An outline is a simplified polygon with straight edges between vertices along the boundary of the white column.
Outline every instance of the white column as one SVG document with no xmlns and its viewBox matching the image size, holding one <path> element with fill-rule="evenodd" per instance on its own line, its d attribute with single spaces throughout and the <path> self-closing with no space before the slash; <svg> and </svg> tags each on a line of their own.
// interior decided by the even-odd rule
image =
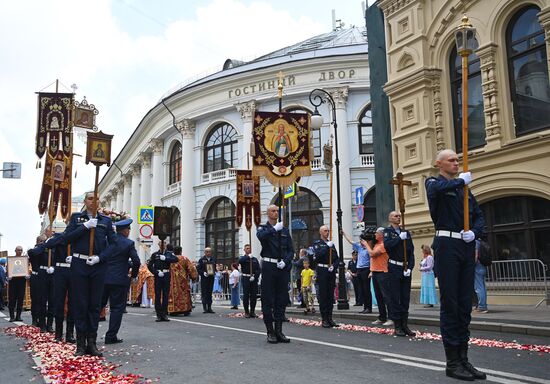
<svg viewBox="0 0 550 384">
<path fill-rule="evenodd" d="M 133 220 L 133 224 L 131 228 L 130 238 L 135 241 L 137 240 L 139 233 L 137 222 L 137 215 L 138 207 L 140 204 L 140 180 L 141 168 L 139 164 L 133 164 L 131 167 L 132 174 L 131 193 L 131 203 L 130 207 L 129 215 Z"/>
<path fill-rule="evenodd" d="M 195 171 L 196 167 L 194 161 L 194 153 L 195 133 L 196 127 L 193 121 L 186 119 L 178 123 L 178 128 L 182 135 L 182 170 L 180 214 L 181 225 L 180 229 L 181 237 L 180 242 L 182 247 L 183 255 L 190 257 L 195 256 L 195 239 L 196 229 L 194 221 L 195 217 L 195 193 L 193 187 L 195 183 Z"/>
<path fill-rule="evenodd" d="M 123 203 L 124 189 L 124 183 L 123 179 L 122 181 L 116 183 L 117 187 L 116 204 L 116 209 L 119 213 L 120 212 L 124 211 Z"/>
<path fill-rule="evenodd" d="M 140 155 L 141 167 L 141 177 L 140 200 L 140 205 L 151 205 L 151 157 L 150 153 L 143 153 Z"/>
<path fill-rule="evenodd" d="M 350 154 L 347 119 L 347 111 L 346 107 L 348 95 L 348 88 L 344 87 L 330 91 L 334 100 L 336 111 L 336 120 L 338 128 L 338 157 L 340 161 L 339 169 L 340 179 L 340 189 L 342 216 L 342 226 L 345 232 L 349 234 L 353 233 L 352 228 L 352 203 L 351 182 L 349 169 L 350 163 Z M 336 172 L 334 169 L 333 182 L 333 207 L 332 211 L 333 215 L 333 241 L 337 242 L 338 237 L 336 216 L 337 202 L 337 195 Z M 343 240 L 344 255 L 339 256 L 351 255 L 352 248 L 347 241 Z"/>
<path fill-rule="evenodd" d="M 123 211 L 127 213 L 130 217 L 131 207 L 131 193 L 132 177 L 131 173 L 130 173 L 123 175 Z"/>
<path fill-rule="evenodd" d="M 242 129 L 243 137 L 240 144 L 241 160 L 241 169 L 252 169 L 252 159 L 248 163 L 248 154 L 250 150 L 250 145 L 252 141 L 252 133 L 254 113 L 257 105 L 255 100 L 253 100 L 245 103 L 237 104 L 236 107 L 241 116 L 243 127 Z M 254 224 L 251 228 L 251 243 L 252 251 L 255 256 L 259 256 L 260 247 L 260 243 L 256 236 L 257 229 Z M 243 223 L 239 230 L 239 237 L 242 241 L 239 245 L 239 251 L 240 253 L 245 244 L 249 243 L 249 234 L 243 221 Z M 261 211 L 266 208 L 260 206 Z"/>
<path fill-rule="evenodd" d="M 163 151 L 164 141 L 161 139 L 152 139 L 151 142 L 152 153 L 151 166 L 152 171 L 151 188 L 151 204 L 154 206 L 160 206 L 162 197 L 164 194 L 165 181 L 164 178 L 163 155 Z"/>
</svg>

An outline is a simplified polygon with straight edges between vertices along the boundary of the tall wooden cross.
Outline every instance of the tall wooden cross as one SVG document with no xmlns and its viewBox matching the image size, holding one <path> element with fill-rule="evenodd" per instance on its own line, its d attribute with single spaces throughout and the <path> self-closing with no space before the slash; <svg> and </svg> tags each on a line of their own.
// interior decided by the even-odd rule
<svg viewBox="0 0 550 384">
<path fill-rule="evenodd" d="M 395 177 L 390 180 L 390 184 L 397 186 L 398 194 L 398 198 L 399 208 L 401 215 L 401 225 L 404 231 L 405 229 L 405 206 L 404 187 L 405 185 L 409 186 L 413 183 L 409 180 L 405 180 L 403 174 L 400 172 L 398 172 Z M 407 253 L 406 240 L 403 241 L 404 251 L 404 259 L 403 264 L 404 270 L 407 270 Z"/>
</svg>

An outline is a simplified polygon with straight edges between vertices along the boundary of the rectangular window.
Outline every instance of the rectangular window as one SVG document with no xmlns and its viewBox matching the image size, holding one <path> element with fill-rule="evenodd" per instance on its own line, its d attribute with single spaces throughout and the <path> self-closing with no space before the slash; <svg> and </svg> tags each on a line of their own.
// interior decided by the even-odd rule
<svg viewBox="0 0 550 384">
<path fill-rule="evenodd" d="M 360 131 L 360 154 L 373 154 L 373 130 L 371 125 L 367 125 L 369 126 L 361 126 L 359 127 Z"/>
</svg>

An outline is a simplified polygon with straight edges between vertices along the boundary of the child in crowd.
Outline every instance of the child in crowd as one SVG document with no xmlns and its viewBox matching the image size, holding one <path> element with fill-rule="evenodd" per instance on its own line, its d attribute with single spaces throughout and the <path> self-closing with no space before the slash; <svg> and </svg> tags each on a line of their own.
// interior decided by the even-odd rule
<svg viewBox="0 0 550 384">
<path fill-rule="evenodd" d="M 308 312 L 315 313 L 314 305 L 314 301 L 312 291 L 312 281 L 314 276 L 314 272 L 310 268 L 309 261 L 305 260 L 304 259 L 303 264 L 304 268 L 301 273 L 301 281 L 302 301 L 306 306 L 303 313 L 307 314 Z"/>
</svg>

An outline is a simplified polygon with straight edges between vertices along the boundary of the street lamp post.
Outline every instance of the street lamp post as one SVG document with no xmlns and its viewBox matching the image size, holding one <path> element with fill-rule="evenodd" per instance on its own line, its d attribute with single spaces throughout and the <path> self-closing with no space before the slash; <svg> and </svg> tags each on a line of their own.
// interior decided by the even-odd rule
<svg viewBox="0 0 550 384">
<path fill-rule="evenodd" d="M 320 114 L 317 107 L 328 101 L 332 109 L 332 121 L 331 123 L 334 127 L 335 157 L 336 180 L 337 202 L 337 209 L 336 213 L 337 217 L 338 233 L 338 250 L 340 258 L 338 269 L 339 278 L 338 291 L 338 309 L 349 309 L 349 304 L 347 296 L 347 284 L 345 276 L 345 268 L 343 248 L 342 221 L 341 196 L 340 191 L 340 179 L 339 166 L 340 164 L 338 152 L 338 133 L 336 117 L 336 109 L 334 100 L 330 94 L 324 90 L 318 88 L 311 91 L 309 95 L 310 102 L 315 108 L 311 118 L 311 128 L 316 129 L 320 129 L 323 123 L 323 118 Z"/>
<path fill-rule="evenodd" d="M 463 172 L 468 172 L 468 112 L 468 82 L 469 56 L 474 50 L 476 41 L 475 36 L 476 31 L 469 21 L 465 14 L 461 19 L 461 24 L 455 32 L 455 37 L 457 52 L 462 58 L 462 142 L 463 164 Z M 464 206 L 464 231 L 469 231 L 469 201 L 468 186 L 464 184 L 464 198 L 463 202 Z"/>
</svg>

